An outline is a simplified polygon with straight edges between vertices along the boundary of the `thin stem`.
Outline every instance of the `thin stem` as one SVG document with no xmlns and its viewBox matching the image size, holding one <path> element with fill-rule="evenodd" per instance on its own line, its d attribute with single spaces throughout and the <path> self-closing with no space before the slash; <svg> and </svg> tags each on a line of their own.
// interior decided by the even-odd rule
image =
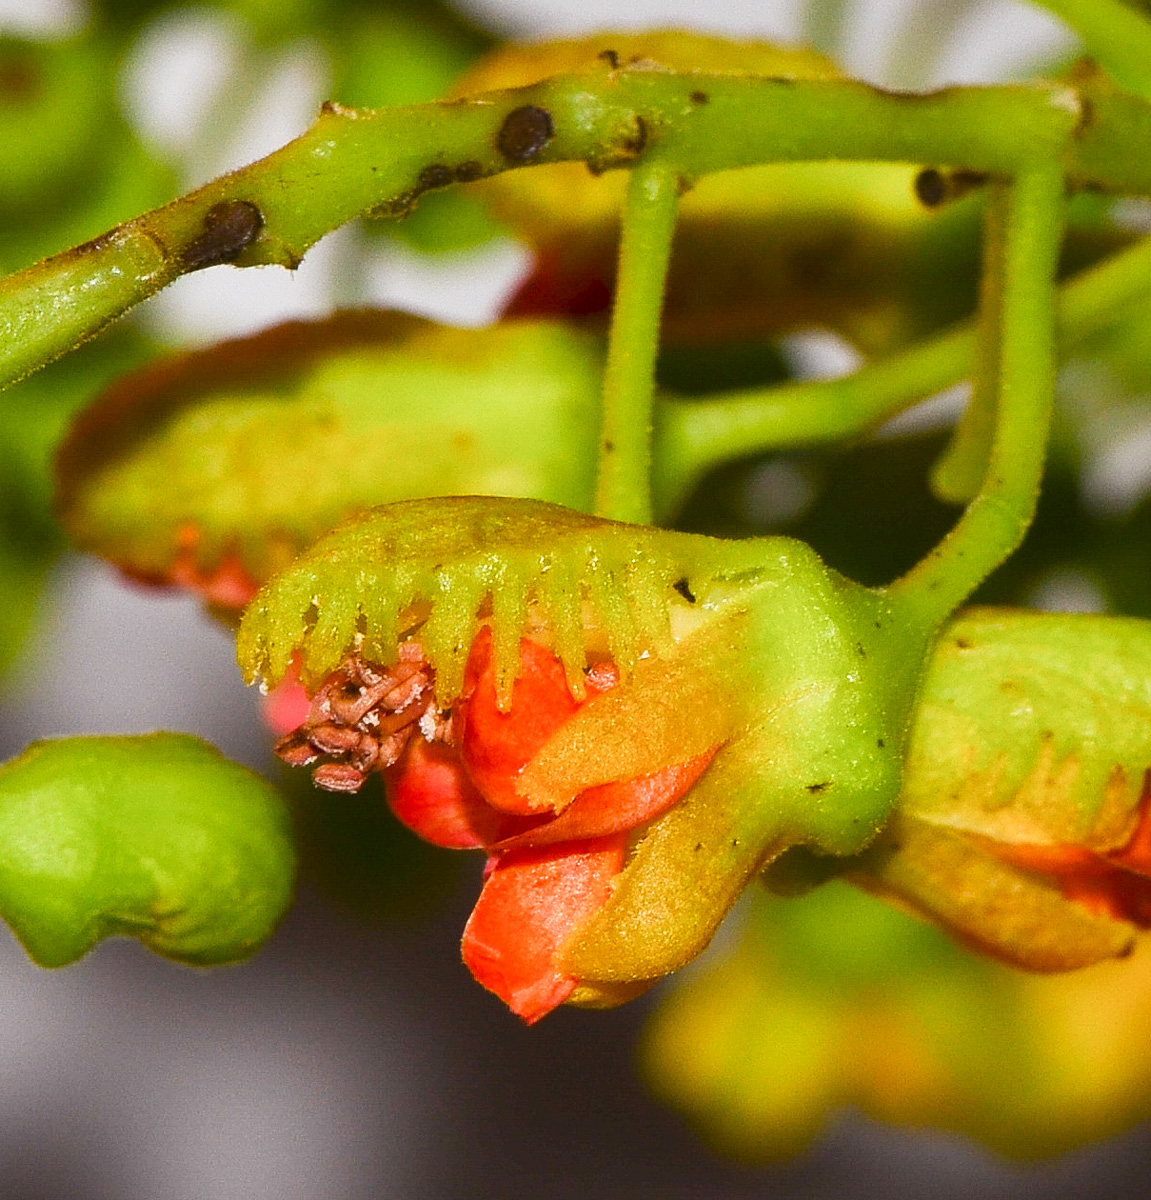
<svg viewBox="0 0 1151 1200">
<path fill-rule="evenodd" d="M 931 487 L 939 498 L 952 503 L 968 503 L 979 491 L 987 471 L 996 426 L 999 391 L 1000 346 L 997 332 L 1001 325 L 1005 280 L 1006 205 L 994 202 L 987 207 L 984 220 L 983 266 L 980 284 L 980 320 L 972 394 L 949 444 L 931 471 Z"/>
<path fill-rule="evenodd" d="M 1151 101 L 1151 22 L 1118 0 L 1036 0 L 1039 4 L 1060 16 L 1082 36 L 1088 52 L 1122 87 L 1145 100 Z"/>
<path fill-rule="evenodd" d="M 1002 206 L 1004 227 L 1001 304 L 985 335 L 996 339 L 999 349 L 999 389 L 997 421 L 989 465 L 981 490 L 944 541 L 891 588 L 889 594 L 911 625 L 934 630 L 973 589 L 1020 544 L 1033 516 L 1040 487 L 1052 406 L 1054 366 L 1055 271 L 1061 239 L 1064 186 L 1061 169 L 1057 163 L 1039 163 L 1023 168 L 1012 183 L 992 183 L 991 205 Z"/>
<path fill-rule="evenodd" d="M 975 358 L 976 336 L 968 322 L 843 378 L 719 393 L 697 402 L 664 396 L 657 401 L 654 452 L 657 513 L 663 518 L 673 513 L 704 474 L 721 463 L 767 451 L 822 445 L 866 434 L 897 413 L 970 375 Z M 1071 351 L 1079 341 L 1111 323 L 1116 313 L 1151 300 L 1151 238 L 1147 238 L 1080 273 L 1064 285 L 1059 293 L 1057 343 L 1062 354 Z"/>
<path fill-rule="evenodd" d="M 665 284 L 678 203 L 679 182 L 674 170 L 661 160 L 644 159 L 632 170 L 623 211 L 619 264 L 605 376 L 599 467 L 595 505 L 596 515 L 643 524 L 651 522 L 651 443 L 654 373 Z"/>
</svg>

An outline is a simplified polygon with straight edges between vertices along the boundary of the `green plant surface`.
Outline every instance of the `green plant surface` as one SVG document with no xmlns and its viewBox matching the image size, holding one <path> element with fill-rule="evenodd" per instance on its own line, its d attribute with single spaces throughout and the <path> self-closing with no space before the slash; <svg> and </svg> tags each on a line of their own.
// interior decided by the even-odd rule
<svg viewBox="0 0 1151 1200">
<path fill-rule="evenodd" d="M 295 864 L 286 811 L 274 788 L 252 772 L 229 761 L 204 742 L 186 735 L 165 733 L 123 738 L 77 738 L 35 743 L 0 770 L 0 912 L 33 959 L 45 967 L 74 962 L 105 936 L 135 936 L 155 952 L 182 962 L 206 966 L 247 958 L 271 933 L 290 901 Z"/>
</svg>

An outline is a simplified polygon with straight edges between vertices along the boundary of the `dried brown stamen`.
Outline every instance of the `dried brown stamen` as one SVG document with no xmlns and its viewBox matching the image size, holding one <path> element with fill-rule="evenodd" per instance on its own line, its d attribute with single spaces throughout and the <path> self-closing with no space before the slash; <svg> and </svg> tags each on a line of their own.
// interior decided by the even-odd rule
<svg viewBox="0 0 1151 1200">
<path fill-rule="evenodd" d="M 408 641 L 401 646 L 399 662 L 389 668 L 380 667 L 350 655 L 321 685 L 313 697 L 305 723 L 278 741 L 274 752 L 291 766 L 308 766 L 323 759 L 312 775 L 315 783 L 328 791 L 357 792 L 371 771 L 384 769 L 395 763 L 416 731 L 430 741 L 449 739 L 451 716 L 436 709 L 434 698 L 434 674 L 418 642 Z"/>
</svg>

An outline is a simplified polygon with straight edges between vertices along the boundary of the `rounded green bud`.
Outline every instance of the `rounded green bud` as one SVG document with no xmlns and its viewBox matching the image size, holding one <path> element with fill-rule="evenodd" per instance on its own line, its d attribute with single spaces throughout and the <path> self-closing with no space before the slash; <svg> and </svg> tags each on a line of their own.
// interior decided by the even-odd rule
<svg viewBox="0 0 1151 1200">
<path fill-rule="evenodd" d="M 158 733 L 125 737 L 86 737 L 36 742 L 0 770 L 0 911 L 30 956 L 43 967 L 63 966 L 79 958 L 104 936 L 134 936 L 160 955 L 195 965 L 213 965 L 246 958 L 270 935 L 290 902 L 294 872 L 294 852 L 286 809 L 275 789 L 255 773 L 228 760 L 203 741 L 185 734 Z"/>
</svg>

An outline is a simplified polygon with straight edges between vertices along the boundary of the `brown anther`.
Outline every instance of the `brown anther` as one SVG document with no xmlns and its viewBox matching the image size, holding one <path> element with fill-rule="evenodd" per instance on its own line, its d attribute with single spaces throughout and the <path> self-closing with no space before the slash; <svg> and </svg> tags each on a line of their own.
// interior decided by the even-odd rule
<svg viewBox="0 0 1151 1200">
<path fill-rule="evenodd" d="M 298 729 L 279 739 L 274 748 L 275 754 L 288 765 L 299 767 L 308 766 L 317 761 L 320 755 L 306 738 L 302 731 Z"/>
<path fill-rule="evenodd" d="M 340 754 L 352 752 L 358 748 L 362 735 L 359 731 L 329 722 L 314 726 L 308 732 L 308 739 L 317 750 L 326 754 Z"/>
<path fill-rule="evenodd" d="M 328 791 L 348 793 L 356 793 L 366 781 L 365 773 L 347 764 L 337 763 L 327 763 L 317 768 L 313 774 L 313 780 L 316 786 Z"/>
</svg>

